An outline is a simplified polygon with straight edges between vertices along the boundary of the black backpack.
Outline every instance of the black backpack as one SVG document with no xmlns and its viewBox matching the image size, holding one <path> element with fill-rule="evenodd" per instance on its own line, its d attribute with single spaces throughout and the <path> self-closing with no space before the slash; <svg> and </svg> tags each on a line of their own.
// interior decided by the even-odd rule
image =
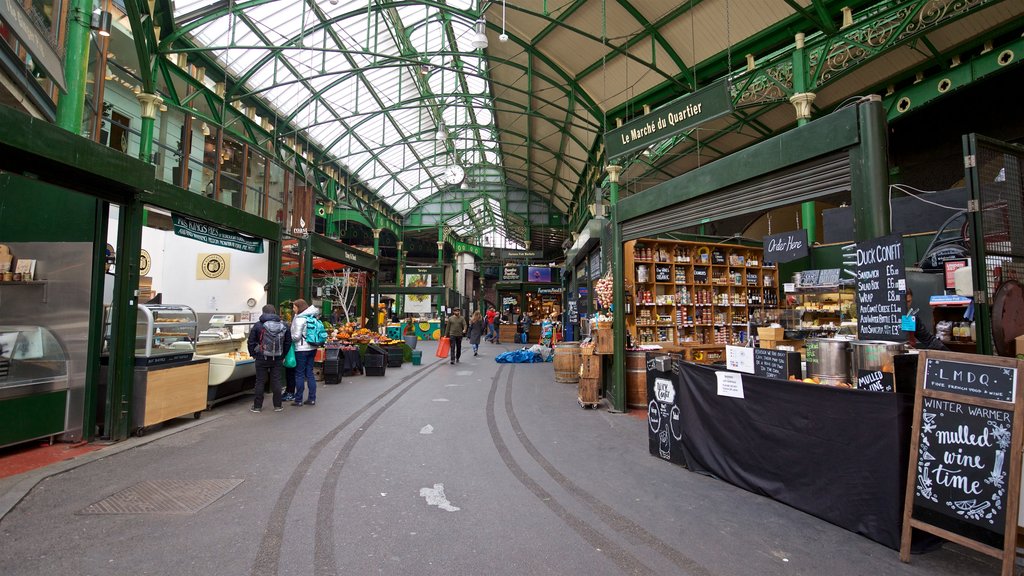
<svg viewBox="0 0 1024 576">
<path fill-rule="evenodd" d="M 285 354 L 284 345 L 285 335 L 289 327 L 280 320 L 270 320 L 263 323 L 263 328 L 260 335 L 258 352 L 266 359 L 281 357 Z"/>
</svg>

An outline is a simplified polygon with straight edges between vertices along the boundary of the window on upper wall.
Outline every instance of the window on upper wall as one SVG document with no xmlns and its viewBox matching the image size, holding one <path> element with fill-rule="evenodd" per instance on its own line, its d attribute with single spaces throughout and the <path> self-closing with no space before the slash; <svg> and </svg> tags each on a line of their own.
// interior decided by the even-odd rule
<svg viewBox="0 0 1024 576">
<path fill-rule="evenodd" d="M 248 154 L 244 193 L 244 209 L 249 213 L 261 216 L 267 216 L 264 210 L 265 204 L 265 195 L 264 191 L 267 159 L 251 145 L 248 149 Z"/>
</svg>

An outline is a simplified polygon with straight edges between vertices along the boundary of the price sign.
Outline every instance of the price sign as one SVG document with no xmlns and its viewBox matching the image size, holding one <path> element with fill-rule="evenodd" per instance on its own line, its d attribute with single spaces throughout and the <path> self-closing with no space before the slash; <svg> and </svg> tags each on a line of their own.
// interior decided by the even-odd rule
<svg viewBox="0 0 1024 576">
<path fill-rule="evenodd" d="M 858 338 L 864 340 L 904 341 L 906 337 L 901 328 L 901 318 L 906 314 L 905 285 L 905 271 L 902 240 L 899 235 L 891 235 L 877 239 L 858 243 L 856 248 L 857 272 Z"/>
</svg>

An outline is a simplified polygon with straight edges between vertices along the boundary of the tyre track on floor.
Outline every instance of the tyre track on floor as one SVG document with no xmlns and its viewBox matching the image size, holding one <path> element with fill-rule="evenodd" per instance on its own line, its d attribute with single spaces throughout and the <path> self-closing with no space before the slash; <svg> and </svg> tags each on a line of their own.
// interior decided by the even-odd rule
<svg viewBox="0 0 1024 576">
<path fill-rule="evenodd" d="M 512 429 L 516 437 L 535 462 L 558 484 L 568 492 L 590 507 L 595 514 L 612 529 L 621 534 L 627 540 L 635 540 L 668 559 L 685 574 L 696 576 L 714 576 L 713 572 L 657 537 L 635 522 L 619 513 L 596 497 L 576 484 L 557 469 L 550 461 L 545 458 L 531 441 L 516 417 L 512 399 L 512 389 L 511 385 L 513 369 L 506 384 L 504 397 L 505 411 Z"/>
<path fill-rule="evenodd" d="M 315 529 L 314 558 L 314 573 L 318 575 L 325 574 L 336 575 L 336 562 L 333 552 L 333 514 L 334 496 L 338 478 L 345 461 L 358 441 L 375 421 L 402 396 L 444 363 L 435 361 L 400 380 L 367 403 L 326 434 L 310 448 L 306 455 L 289 477 L 275 504 L 259 544 L 254 565 L 251 572 L 252 576 L 277 576 L 280 571 L 280 560 L 283 544 L 287 514 L 302 482 L 306 477 L 313 463 L 342 431 L 383 401 L 396 390 L 403 388 L 373 413 L 352 435 L 334 460 L 321 487 Z"/>
<path fill-rule="evenodd" d="M 572 513 L 527 473 L 515 460 L 498 430 L 495 412 L 495 401 L 499 384 L 506 365 L 502 365 L 493 378 L 488 397 L 486 411 L 488 428 L 493 442 L 503 462 L 516 479 L 531 492 L 560 519 L 596 550 L 598 550 L 625 573 L 641 575 L 653 575 L 657 573 L 641 562 L 640 559 L 595 529 L 582 519 Z M 505 385 L 509 390 L 515 371 L 515 365 L 510 365 Z M 509 399 L 506 391 L 506 406 Z"/>
</svg>

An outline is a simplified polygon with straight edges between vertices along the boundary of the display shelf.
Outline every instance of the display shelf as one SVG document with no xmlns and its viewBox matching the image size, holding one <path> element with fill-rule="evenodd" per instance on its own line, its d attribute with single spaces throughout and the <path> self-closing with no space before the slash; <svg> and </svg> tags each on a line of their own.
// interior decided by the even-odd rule
<svg viewBox="0 0 1024 576">
<path fill-rule="evenodd" d="M 852 312 L 856 295 L 853 286 L 829 286 L 801 287 L 795 292 L 788 294 L 796 300 L 794 308 L 796 312 L 791 321 L 785 327 L 791 330 L 797 330 L 809 335 L 831 336 L 838 332 L 843 321 L 853 320 Z"/>
<path fill-rule="evenodd" d="M 777 271 L 762 265 L 762 249 L 748 246 L 651 239 L 629 241 L 624 246 L 626 279 L 634 288 L 633 294 L 626 294 L 636 305 L 627 316 L 627 328 L 637 344 L 655 343 L 679 345 L 685 347 L 708 346 L 715 348 L 746 342 L 750 316 L 763 316 L 766 309 L 774 310 L 777 305 Z M 703 359 L 714 355 L 702 354 Z"/>
</svg>

